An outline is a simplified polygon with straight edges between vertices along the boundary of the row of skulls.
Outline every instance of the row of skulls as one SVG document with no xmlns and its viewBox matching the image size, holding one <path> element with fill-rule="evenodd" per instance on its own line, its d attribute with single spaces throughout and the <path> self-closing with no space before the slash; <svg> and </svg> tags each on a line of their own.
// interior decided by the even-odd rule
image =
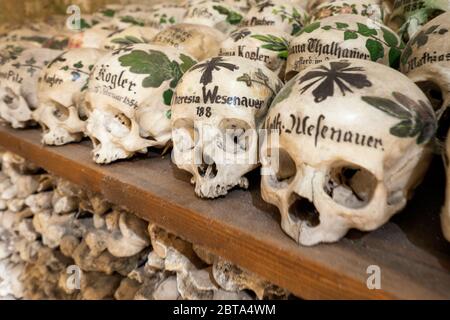
<svg viewBox="0 0 450 320">
<path fill-rule="evenodd" d="M 73 34 L 68 41 L 69 49 L 64 51 L 37 47 L 34 41 L 25 41 L 24 30 L 9 32 L 0 43 L 0 116 L 15 128 L 23 128 L 38 122 L 43 128 L 43 144 L 60 145 L 79 141 L 87 135 L 93 143 L 94 162 L 105 164 L 146 152 L 151 146 L 165 150 L 173 145 L 172 160 L 178 167 L 191 173 L 196 194 L 203 199 L 225 196 L 233 187 L 247 188 L 249 184 L 246 174 L 261 166 L 261 191 L 264 200 L 279 207 L 283 231 L 303 245 L 338 241 L 352 228 L 367 231 L 378 228 L 404 207 L 427 170 L 437 129 L 445 131 L 446 108 L 450 103 L 450 49 L 448 40 L 450 24 L 449 1 L 437 8 L 426 7 L 427 17 L 419 5 L 375 0 L 353 1 L 318 1 L 272 0 L 256 1 L 194 0 L 182 5 L 108 7 L 82 20 L 83 31 Z M 442 217 L 444 234 L 450 239 L 450 211 L 445 209 Z M 51 38 L 46 44 L 62 43 Z"/>
</svg>

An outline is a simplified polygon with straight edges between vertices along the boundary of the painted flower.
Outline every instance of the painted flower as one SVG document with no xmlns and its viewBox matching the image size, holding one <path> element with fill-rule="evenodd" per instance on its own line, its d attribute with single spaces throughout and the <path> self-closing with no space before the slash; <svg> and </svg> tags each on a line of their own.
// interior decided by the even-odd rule
<svg viewBox="0 0 450 320">
<path fill-rule="evenodd" d="M 366 75 L 362 72 L 366 71 L 361 67 L 352 67 L 350 61 L 331 62 L 328 67 L 324 65 L 315 68 L 299 78 L 299 84 L 307 83 L 300 89 L 300 93 L 303 94 L 310 89 L 315 86 L 315 89 L 311 92 L 315 98 L 315 102 L 318 103 L 325 101 L 327 98 L 335 95 L 335 85 L 337 86 L 343 96 L 348 92 L 353 93 L 352 87 L 359 89 L 366 87 L 371 87 L 372 83 L 368 80 Z"/>
</svg>

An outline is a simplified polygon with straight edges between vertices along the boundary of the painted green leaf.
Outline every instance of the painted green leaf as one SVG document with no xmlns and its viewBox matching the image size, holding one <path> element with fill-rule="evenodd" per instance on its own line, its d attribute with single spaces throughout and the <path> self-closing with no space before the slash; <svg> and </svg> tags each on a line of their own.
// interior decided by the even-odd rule
<svg viewBox="0 0 450 320">
<path fill-rule="evenodd" d="M 165 114 L 166 118 L 170 120 L 172 115 L 172 110 L 167 110 Z"/>
<path fill-rule="evenodd" d="M 401 50 L 400 50 L 396 48 L 391 48 L 389 51 L 389 65 L 393 68 L 398 69 L 400 64 Z"/>
<path fill-rule="evenodd" d="M 119 58 L 122 67 L 130 67 L 130 72 L 138 74 L 149 74 L 150 76 L 144 79 L 142 84 L 145 88 L 149 87 L 158 88 L 163 82 L 173 78 L 173 71 L 171 62 L 163 52 L 152 50 L 148 52 L 141 50 L 135 50 Z"/>
<path fill-rule="evenodd" d="M 174 93 L 172 89 L 170 89 L 166 90 L 163 94 L 163 97 L 165 105 L 170 106 L 171 104 L 172 98 L 174 94 Z"/>
<path fill-rule="evenodd" d="M 356 38 L 358 38 L 358 34 L 357 33 L 353 31 L 348 31 L 348 30 L 344 32 L 344 40 L 358 39 Z"/>
<path fill-rule="evenodd" d="M 114 17 L 115 13 L 115 11 L 110 9 L 105 9 L 107 10 L 102 11 L 102 14 L 106 17 Z"/>
<path fill-rule="evenodd" d="M 344 29 L 349 27 L 350 26 L 346 23 L 336 22 L 336 27 L 339 29 Z"/>
<path fill-rule="evenodd" d="M 213 9 L 220 13 L 220 14 L 225 15 L 227 16 L 226 21 L 232 25 L 235 25 L 240 23 L 243 17 L 243 16 L 238 13 L 228 9 L 228 8 L 225 7 L 220 5 L 215 5 L 217 6 L 213 6 Z"/>
<path fill-rule="evenodd" d="M 74 67 L 80 69 L 84 67 L 83 63 L 81 62 L 83 61 L 80 61 L 73 65 Z"/>
<path fill-rule="evenodd" d="M 404 120 L 411 118 L 411 114 L 409 110 L 393 101 L 394 100 L 379 97 L 369 96 L 362 96 L 362 100 L 376 108 L 396 118 Z"/>
<path fill-rule="evenodd" d="M 321 22 L 315 22 L 313 23 L 308 25 L 302 29 L 301 33 L 306 32 L 306 33 L 310 33 L 314 31 L 319 28 L 321 24 L 319 23 Z"/>
<path fill-rule="evenodd" d="M 183 73 L 187 72 L 190 68 L 196 64 L 197 64 L 197 61 L 194 60 L 190 57 L 186 55 L 182 54 L 180 54 L 180 59 L 182 62 L 180 65 L 180 67 Z"/>
<path fill-rule="evenodd" d="M 357 23 L 358 28 L 357 32 L 362 35 L 368 37 L 368 36 L 377 35 L 377 31 L 374 29 L 370 28 L 367 26 L 361 23 Z"/>
<path fill-rule="evenodd" d="M 322 29 L 326 31 L 328 31 L 332 29 L 332 26 L 323 26 Z"/>
<path fill-rule="evenodd" d="M 398 46 L 399 42 L 399 40 L 396 35 L 392 32 L 385 28 L 381 28 L 383 33 L 383 37 L 385 41 L 390 47 L 394 47 Z"/>
<path fill-rule="evenodd" d="M 411 120 L 404 120 L 396 125 L 390 129 L 390 133 L 395 136 L 403 138 L 406 138 L 411 137 L 411 132 L 413 128 L 413 124 Z M 413 138 L 416 135 L 412 135 Z"/>
<path fill-rule="evenodd" d="M 379 42 L 375 40 L 371 39 L 367 39 L 366 44 L 366 48 L 368 49 L 372 61 L 376 61 L 379 59 L 384 57 L 384 49 L 383 45 Z"/>
</svg>

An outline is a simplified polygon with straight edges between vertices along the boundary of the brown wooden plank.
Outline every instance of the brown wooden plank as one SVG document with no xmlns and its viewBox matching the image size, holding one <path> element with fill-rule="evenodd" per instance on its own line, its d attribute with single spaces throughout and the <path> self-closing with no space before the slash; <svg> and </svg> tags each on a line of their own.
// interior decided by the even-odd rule
<svg viewBox="0 0 450 320">
<path fill-rule="evenodd" d="M 53 173 L 102 194 L 110 201 L 125 206 L 143 218 L 156 223 L 192 242 L 207 246 L 215 253 L 291 291 L 300 297 L 308 299 L 349 299 L 359 298 L 380 299 L 398 298 L 407 299 L 450 299 L 450 245 L 443 240 L 439 225 L 439 213 L 444 194 L 444 174 L 438 158 L 434 163 L 428 177 L 407 209 L 382 228 L 371 233 L 350 232 L 346 238 L 336 244 L 307 248 L 299 246 L 284 234 L 280 228 L 276 209 L 264 203 L 259 194 L 257 173 L 251 176 L 252 186 L 249 191 L 234 190 L 225 198 L 211 201 L 197 199 L 189 182 L 189 175 L 177 169 L 170 161 L 170 155 L 163 158 L 155 153 L 147 157 L 120 162 L 109 166 L 98 166 L 91 161 L 89 142 L 61 147 L 44 147 L 39 144 L 40 134 L 38 130 L 17 131 L 4 127 L 0 127 L 0 145 L 26 158 Z M 366 270 L 369 265 L 379 265 L 382 273 L 382 290 L 368 290 L 366 286 Z"/>
</svg>

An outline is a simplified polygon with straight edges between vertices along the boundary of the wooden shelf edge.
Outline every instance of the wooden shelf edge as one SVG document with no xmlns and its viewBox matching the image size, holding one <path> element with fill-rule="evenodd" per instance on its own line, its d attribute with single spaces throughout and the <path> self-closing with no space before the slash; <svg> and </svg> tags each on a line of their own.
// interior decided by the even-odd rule
<svg viewBox="0 0 450 320">
<path fill-rule="evenodd" d="M 346 244 L 329 245 L 313 248 L 300 248 L 275 227 L 277 220 L 270 225 L 267 238 L 261 237 L 262 232 L 254 233 L 250 225 L 244 226 L 234 223 L 232 219 L 225 220 L 204 210 L 195 210 L 196 206 L 214 211 L 220 207 L 214 202 L 192 198 L 188 199 L 190 208 L 185 205 L 179 205 L 184 201 L 171 199 L 146 188 L 145 182 L 135 184 L 133 177 L 127 178 L 122 169 L 135 170 L 133 165 L 149 174 L 149 179 L 153 180 L 156 169 L 142 169 L 156 159 L 148 159 L 108 166 L 100 166 L 91 162 L 89 146 L 74 144 L 62 147 L 50 148 L 39 144 L 40 134 L 39 130 L 26 130 L 16 131 L 6 127 L 0 127 L 0 145 L 54 174 L 100 194 L 113 203 L 124 206 L 145 220 L 150 221 L 192 242 L 206 247 L 216 254 L 290 291 L 301 298 L 310 299 L 378 299 L 409 298 L 448 298 L 450 294 L 450 276 L 446 278 L 444 285 L 448 285 L 448 296 L 444 297 L 440 294 L 434 294 L 432 290 L 413 283 L 405 287 L 406 293 L 394 284 L 380 290 L 369 290 L 366 285 L 366 275 L 362 269 L 357 273 L 352 270 L 344 270 L 359 261 L 363 266 L 371 262 L 370 257 L 364 256 L 347 249 Z M 393 282 L 399 279 L 406 282 L 405 276 L 386 267 Z M 192 193 L 192 187 L 175 185 L 174 195 L 184 192 Z M 168 171 L 169 164 L 163 164 L 161 168 Z M 164 176 L 168 172 L 162 171 L 159 176 Z M 162 189 L 169 190 L 167 185 L 162 185 Z M 331 261 L 336 257 L 340 262 Z M 411 292 L 416 286 L 418 291 Z"/>
</svg>

